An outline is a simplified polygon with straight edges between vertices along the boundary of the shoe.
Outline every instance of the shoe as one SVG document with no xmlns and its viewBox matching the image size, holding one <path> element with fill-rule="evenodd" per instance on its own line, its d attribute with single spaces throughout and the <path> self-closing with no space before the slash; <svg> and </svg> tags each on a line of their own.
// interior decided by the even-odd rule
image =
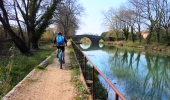
<svg viewBox="0 0 170 100">
<path fill-rule="evenodd" d="M 62 63 L 65 64 L 65 60 L 62 60 Z"/>
</svg>

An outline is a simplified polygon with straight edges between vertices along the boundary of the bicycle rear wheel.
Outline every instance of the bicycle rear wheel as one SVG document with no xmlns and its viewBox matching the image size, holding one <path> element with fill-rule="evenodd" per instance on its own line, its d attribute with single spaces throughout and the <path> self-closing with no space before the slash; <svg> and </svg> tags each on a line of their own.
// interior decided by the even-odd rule
<svg viewBox="0 0 170 100">
<path fill-rule="evenodd" d="M 60 52 L 59 62 L 60 64 L 60 69 L 62 69 L 62 53 Z"/>
</svg>

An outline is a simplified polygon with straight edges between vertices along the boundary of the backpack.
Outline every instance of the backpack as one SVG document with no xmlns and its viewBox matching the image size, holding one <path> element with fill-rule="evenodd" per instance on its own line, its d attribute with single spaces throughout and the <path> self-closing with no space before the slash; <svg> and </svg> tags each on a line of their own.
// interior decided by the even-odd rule
<svg viewBox="0 0 170 100">
<path fill-rule="evenodd" d="M 64 43 L 64 37 L 60 35 L 56 37 L 56 43 L 59 45 L 63 45 Z"/>
</svg>

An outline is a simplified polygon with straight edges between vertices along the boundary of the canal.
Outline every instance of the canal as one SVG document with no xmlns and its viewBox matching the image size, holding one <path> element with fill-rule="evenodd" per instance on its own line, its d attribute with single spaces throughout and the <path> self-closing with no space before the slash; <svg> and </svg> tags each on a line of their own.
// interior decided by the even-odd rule
<svg viewBox="0 0 170 100">
<path fill-rule="evenodd" d="M 97 68 L 102 72 L 127 100 L 170 100 L 170 57 L 167 53 L 163 53 L 143 50 L 139 49 L 127 48 L 122 48 L 124 47 L 119 48 L 114 46 L 105 46 L 101 44 L 92 46 L 89 44 L 80 44 L 78 45 L 81 49 L 90 59 Z M 104 88 L 106 88 L 108 92 L 108 100 L 114 100 L 113 95 L 114 97 L 114 93 L 100 76 L 98 76 L 100 81 Z"/>
</svg>

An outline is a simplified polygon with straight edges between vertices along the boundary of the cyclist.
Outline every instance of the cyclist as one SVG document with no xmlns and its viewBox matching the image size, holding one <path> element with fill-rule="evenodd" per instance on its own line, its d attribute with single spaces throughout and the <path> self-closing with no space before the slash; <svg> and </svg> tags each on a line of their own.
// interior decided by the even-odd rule
<svg viewBox="0 0 170 100">
<path fill-rule="evenodd" d="M 57 46 L 56 55 L 57 53 L 56 57 L 57 56 L 58 59 L 58 50 L 60 48 L 62 50 L 63 62 L 62 60 L 63 65 L 65 62 L 65 58 L 64 60 L 65 56 L 65 46 L 67 46 L 67 42 L 66 38 L 62 35 L 62 32 L 58 32 L 58 36 L 56 36 L 54 40 L 54 44 L 58 45 Z"/>
</svg>

